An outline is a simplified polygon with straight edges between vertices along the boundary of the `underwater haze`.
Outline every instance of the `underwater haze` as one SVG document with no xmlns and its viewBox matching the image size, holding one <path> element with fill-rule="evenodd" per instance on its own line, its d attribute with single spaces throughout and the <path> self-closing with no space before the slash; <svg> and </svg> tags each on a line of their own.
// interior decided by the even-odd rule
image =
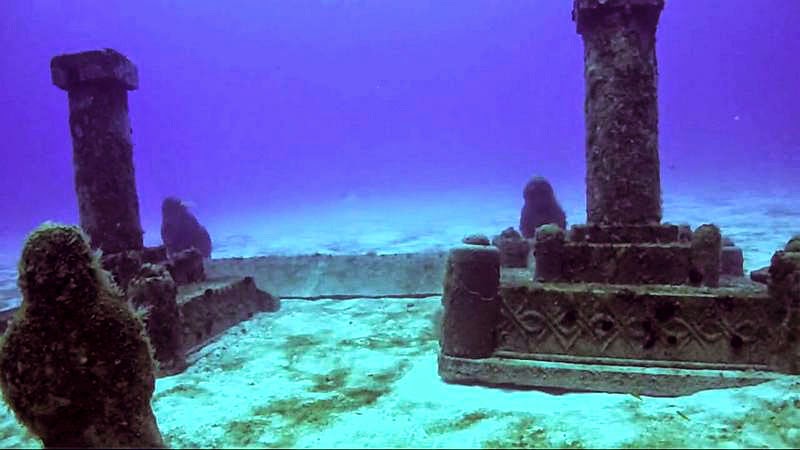
<svg viewBox="0 0 800 450">
<path fill-rule="evenodd" d="M 450 194 L 508 205 L 509 219 L 518 214 L 523 184 L 535 173 L 549 178 L 568 212 L 569 223 L 585 223 L 584 190 L 583 46 L 570 17 L 571 1 L 341 1 L 64 1 L 3 1 L 1 16 L 0 131 L 4 139 L 0 181 L 3 240 L 17 251 L 26 232 L 45 219 L 77 223 L 66 93 L 51 84 L 48 61 L 57 54 L 110 47 L 129 57 L 139 68 L 140 88 L 129 95 L 137 184 L 146 243 L 159 243 L 160 203 L 165 196 L 174 195 L 194 204 L 194 212 L 218 234 L 225 218 L 270 217 L 302 207 L 308 216 L 287 229 L 298 235 L 326 209 L 359 201 L 380 207 L 386 224 L 405 212 L 396 202 L 414 201 L 424 205 Z M 742 188 L 741 203 L 746 204 L 751 193 L 771 189 L 796 189 L 800 163 L 800 62 L 800 2 L 781 0 L 669 0 L 662 15 L 658 35 L 661 172 L 664 194 Z M 327 231 L 335 236 L 347 222 L 337 223 Z M 444 214 L 436 226 L 451 226 Z M 796 213 L 800 205 L 784 205 Z"/>
<path fill-rule="evenodd" d="M 593 392 L 498 389 L 447 382 L 445 342 L 454 327 L 442 326 L 444 305 L 468 290 L 445 253 L 469 235 L 478 243 L 519 225 L 524 185 L 537 174 L 550 181 L 569 225 L 587 223 L 584 44 L 571 17 L 572 0 L 0 0 L 0 134 L 3 138 L 0 172 L 0 326 L 21 302 L 16 267 L 26 235 L 44 221 L 79 224 L 67 93 L 52 84 L 50 62 L 54 56 L 108 48 L 118 51 L 138 68 L 139 88 L 128 93 L 136 185 L 145 245 L 161 245 L 162 201 L 172 195 L 183 201 L 206 229 L 192 227 L 206 253 L 210 234 L 211 259 L 160 256 L 182 291 L 170 291 L 178 308 L 165 328 L 192 338 L 171 348 L 183 356 L 157 378 L 151 405 L 166 446 L 181 448 L 297 447 L 301 448 L 632 447 L 800 447 L 800 378 L 781 369 L 760 385 L 720 388 L 736 381 L 721 372 L 653 380 L 643 369 L 737 368 L 737 377 L 755 367 L 793 366 L 792 325 L 793 309 L 773 308 L 792 296 L 789 283 L 759 284 L 726 271 L 726 285 L 714 278 L 718 240 L 676 244 L 668 238 L 668 252 L 620 253 L 604 262 L 599 251 L 586 260 L 640 282 L 644 294 L 693 301 L 676 317 L 675 307 L 653 308 L 662 336 L 637 320 L 652 313 L 625 287 L 579 285 L 580 276 L 529 303 L 544 310 L 550 300 L 612 298 L 627 305 L 613 322 L 602 312 L 577 321 L 575 311 L 545 319 L 574 331 L 578 322 L 604 349 L 618 336 L 634 349 L 616 360 L 643 366 L 641 379 L 621 377 L 616 391 Z M 715 226 L 744 254 L 744 274 L 764 267 L 792 236 L 800 236 L 800 0 L 667 0 L 657 30 L 660 183 L 664 223 L 687 224 L 702 238 Z M 503 251 L 504 279 L 479 276 L 481 283 L 529 283 L 534 276 L 527 242 L 509 240 L 517 252 Z M 8 399 L 0 404 L 0 447 L 39 447 L 41 440 L 24 428 Z M 599 359 L 577 387 L 606 382 L 610 359 Z M 190 304 L 235 306 L 235 322 Z M 594 166 L 606 171 L 629 155 L 609 153 Z M 250 311 L 245 288 L 274 302 Z M 602 119 L 622 129 L 639 119 L 608 114 Z M 545 382 L 572 387 L 571 378 L 545 372 Z M 635 192 L 617 204 L 657 206 L 656 201 L 639 202 Z M 179 260 L 197 263 L 188 276 L 172 264 Z M 680 343 L 697 338 L 697 362 Z M 562 266 L 556 251 L 538 267 Z M 629 178 L 609 178 L 648 189 L 647 183 Z M 61 314 L 44 314 L 63 333 Z M 126 257 L 103 261 L 125 271 Z M 675 276 L 677 286 L 646 285 Z M 634 271 L 625 255 L 642 255 Z M 508 254 L 525 260 L 509 270 Z M 604 189 L 629 187 L 606 179 Z M 705 375 L 713 383 L 694 393 Z M 527 324 L 540 320 L 531 306 Z M 660 233 L 668 228 L 645 227 L 645 232 Z M 774 336 L 775 347 L 759 347 Z M 652 244 L 635 242 L 635 252 Z"/>
</svg>

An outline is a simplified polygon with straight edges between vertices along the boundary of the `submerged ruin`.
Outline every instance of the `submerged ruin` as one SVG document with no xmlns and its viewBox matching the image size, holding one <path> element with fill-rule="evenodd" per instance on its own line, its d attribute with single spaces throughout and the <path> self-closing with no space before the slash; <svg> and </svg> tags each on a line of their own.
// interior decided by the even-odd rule
<svg viewBox="0 0 800 450">
<path fill-rule="evenodd" d="M 768 287 L 743 278 L 740 248 L 723 244 L 719 228 L 707 223 L 693 231 L 662 222 L 658 145 L 657 76 L 655 35 L 664 0 L 574 0 L 573 17 L 585 45 L 586 182 L 587 224 L 573 225 L 568 232 L 553 224 L 537 227 L 530 268 L 516 269 L 502 266 L 497 248 L 467 244 L 450 250 L 445 285 L 439 374 L 446 382 L 628 393 L 651 395 L 683 395 L 703 389 L 753 384 L 788 374 L 800 373 L 797 330 L 800 295 L 800 254 L 789 247 L 773 255 Z"/>
</svg>

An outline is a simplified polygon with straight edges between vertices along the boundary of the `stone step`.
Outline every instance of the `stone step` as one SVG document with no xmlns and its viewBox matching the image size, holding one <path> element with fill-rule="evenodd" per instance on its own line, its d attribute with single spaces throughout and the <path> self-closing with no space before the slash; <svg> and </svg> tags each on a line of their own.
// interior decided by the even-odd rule
<svg viewBox="0 0 800 450">
<path fill-rule="evenodd" d="M 565 358 L 561 361 L 513 358 L 508 356 L 479 359 L 460 358 L 439 354 L 438 371 L 443 380 L 454 383 L 535 388 L 559 391 L 590 391 L 653 396 L 677 396 L 688 395 L 703 390 L 747 386 L 790 376 L 765 370 L 754 370 L 749 367 L 719 366 L 650 367 L 643 365 L 636 365 L 637 361 L 627 360 L 586 361 L 579 358 Z"/>
<path fill-rule="evenodd" d="M 670 284 L 681 285 L 689 282 L 691 269 L 690 260 L 691 249 L 689 244 L 675 243 L 665 244 L 649 243 L 603 244 L 579 242 L 568 242 L 564 244 L 561 262 L 562 271 L 561 279 L 565 281 L 622 284 Z"/>
<path fill-rule="evenodd" d="M 641 225 L 611 225 L 577 224 L 570 227 L 569 240 L 573 242 L 602 243 L 671 243 L 678 242 L 681 237 L 681 227 L 677 225 L 667 224 Z"/>
</svg>

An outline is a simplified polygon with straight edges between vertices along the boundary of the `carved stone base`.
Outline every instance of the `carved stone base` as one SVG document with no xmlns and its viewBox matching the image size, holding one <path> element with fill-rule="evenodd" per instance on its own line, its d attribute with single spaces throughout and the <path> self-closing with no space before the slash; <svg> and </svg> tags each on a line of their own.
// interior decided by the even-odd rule
<svg viewBox="0 0 800 450">
<path fill-rule="evenodd" d="M 793 373 L 798 373 L 797 354 L 792 331 L 788 326 L 794 314 L 784 303 L 770 298 L 763 287 L 696 288 L 685 286 L 636 286 L 552 283 L 529 283 L 501 287 L 501 313 L 496 330 L 495 353 L 567 355 L 584 358 L 615 358 L 651 361 L 655 365 L 666 361 L 672 364 L 735 364 Z"/>
<path fill-rule="evenodd" d="M 577 391 L 592 391 L 657 396 L 676 396 L 687 395 L 706 389 L 726 388 L 752 385 L 788 376 L 774 372 L 754 370 L 746 367 L 736 368 L 728 365 L 708 366 L 704 368 L 680 367 L 647 367 L 643 365 L 635 365 L 635 360 L 615 361 L 610 359 L 603 362 L 595 360 L 587 362 L 577 358 L 564 357 L 561 361 L 555 361 L 501 357 L 478 359 L 459 358 L 440 354 L 438 362 L 439 375 L 444 381 L 454 383 L 551 389 Z"/>
</svg>

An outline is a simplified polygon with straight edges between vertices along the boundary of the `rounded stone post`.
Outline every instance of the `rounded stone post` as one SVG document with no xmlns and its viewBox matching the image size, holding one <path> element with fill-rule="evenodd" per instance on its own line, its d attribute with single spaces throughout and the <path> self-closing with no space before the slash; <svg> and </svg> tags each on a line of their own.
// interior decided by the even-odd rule
<svg viewBox="0 0 800 450">
<path fill-rule="evenodd" d="M 51 61 L 52 83 L 68 92 L 69 104 L 69 121 L 73 144 L 73 161 L 75 173 L 75 182 L 81 226 L 91 238 L 91 245 L 108 253 L 142 249 L 143 243 L 133 165 L 131 131 L 128 113 L 127 91 L 138 88 L 138 70 L 126 57 L 111 49 L 56 56 Z"/>
<path fill-rule="evenodd" d="M 548 224 L 538 227 L 536 231 L 534 248 L 535 266 L 534 280 L 540 282 L 552 282 L 563 281 L 564 277 L 563 263 L 565 242 L 566 238 L 564 230 L 554 224 Z"/>
<path fill-rule="evenodd" d="M 574 0 L 573 17 L 577 24 L 577 32 L 583 36 L 586 91 L 585 96 L 587 185 L 587 222 L 591 224 L 658 224 L 662 218 L 658 146 L 657 75 L 655 45 L 655 32 L 664 0 Z"/>
<path fill-rule="evenodd" d="M 695 285 L 702 285 L 710 287 L 718 287 L 720 278 L 722 241 L 720 230 L 716 225 L 710 224 L 705 224 L 700 226 L 693 232 L 692 236 L 690 256 L 691 262 L 689 277 L 690 284 Z"/>
<path fill-rule="evenodd" d="M 500 310 L 500 299 L 498 293 L 500 281 L 500 253 L 496 247 L 473 245 L 462 245 L 451 250 L 448 257 L 443 296 L 444 312 L 442 321 L 441 348 L 442 353 L 449 356 L 469 358 L 485 358 L 491 356 L 495 349 L 495 332 Z"/>
</svg>

